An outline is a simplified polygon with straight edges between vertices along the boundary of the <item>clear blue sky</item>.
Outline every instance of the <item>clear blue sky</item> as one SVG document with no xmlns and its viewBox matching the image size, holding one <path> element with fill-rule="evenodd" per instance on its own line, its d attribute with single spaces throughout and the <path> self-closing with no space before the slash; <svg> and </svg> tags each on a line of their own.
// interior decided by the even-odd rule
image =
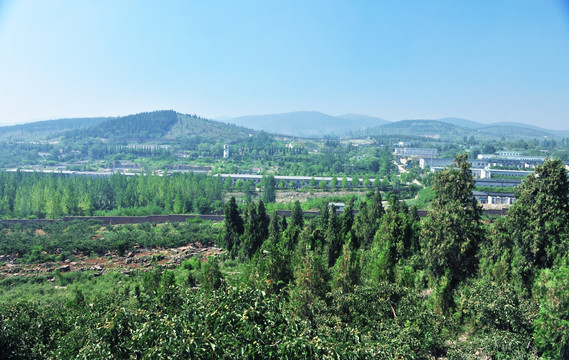
<svg viewBox="0 0 569 360">
<path fill-rule="evenodd" d="M 313 110 L 330 114 L 359 113 L 391 120 L 460 117 L 481 122 L 516 121 L 552 128 L 569 129 L 569 5 L 567 0 L 537 0 L 415 1 L 345 0 L 232 1 L 186 0 L 182 1 L 96 0 L 91 1 L 27 0 L 12 1 L 0 0 L 0 125 L 66 117 L 116 116 L 160 109 L 172 109 L 209 118 Z"/>
</svg>

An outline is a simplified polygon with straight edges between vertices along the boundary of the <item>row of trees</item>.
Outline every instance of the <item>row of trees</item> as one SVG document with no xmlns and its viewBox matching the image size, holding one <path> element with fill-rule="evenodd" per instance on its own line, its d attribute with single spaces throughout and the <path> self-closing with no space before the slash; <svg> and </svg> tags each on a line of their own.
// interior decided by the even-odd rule
<svg viewBox="0 0 569 360">
<path fill-rule="evenodd" d="M 83 215 L 104 214 L 114 211 L 119 214 L 133 214 L 189 213 L 193 212 L 206 213 L 222 207 L 223 184 L 220 179 L 192 173 L 168 176 L 144 175 L 129 177 L 118 173 L 108 177 L 69 176 L 53 174 L 38 174 L 0 172 L 0 216 L 4 218 L 14 217 L 19 218 L 58 218 L 65 215 Z"/>
</svg>

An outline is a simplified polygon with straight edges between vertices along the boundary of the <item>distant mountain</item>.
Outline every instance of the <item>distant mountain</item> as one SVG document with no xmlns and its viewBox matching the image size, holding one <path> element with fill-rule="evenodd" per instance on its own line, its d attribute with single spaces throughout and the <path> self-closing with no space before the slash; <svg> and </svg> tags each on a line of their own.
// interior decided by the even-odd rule
<svg viewBox="0 0 569 360">
<path fill-rule="evenodd" d="M 500 136 L 531 137 L 540 137 L 551 136 L 558 137 L 569 136 L 569 130 L 552 130 L 528 124 L 515 122 L 500 122 L 485 124 L 469 120 L 458 118 L 445 118 L 437 120 L 447 123 L 467 128 L 479 130 L 479 132 Z"/>
<path fill-rule="evenodd" d="M 545 129 L 535 126 L 517 123 L 504 123 L 484 124 L 469 120 L 457 118 L 446 118 L 437 120 L 404 120 L 390 123 L 367 130 L 372 134 L 418 136 L 438 138 L 458 139 L 458 137 L 472 136 L 478 139 L 499 139 L 503 137 L 509 139 L 557 137 L 569 136 L 569 131 L 557 131 Z"/>
<path fill-rule="evenodd" d="M 380 125 L 387 122 L 382 119 L 362 115 L 348 114 L 337 117 L 314 111 L 301 111 L 281 114 L 254 115 L 244 116 L 225 120 L 225 122 L 277 134 L 311 137 L 321 137 L 327 135 L 346 135 L 352 132 Z"/>
<path fill-rule="evenodd" d="M 204 119 L 194 115 L 181 114 L 171 110 L 164 110 L 117 117 L 81 118 L 63 119 L 0 127 L 0 141 L 35 141 L 52 138 L 66 138 L 72 140 L 78 140 L 84 138 L 101 138 L 117 142 L 141 141 L 168 142 L 186 139 L 195 142 L 203 142 L 214 143 L 218 142 L 231 143 L 247 137 L 257 129 L 272 133 L 306 137 L 322 137 L 327 135 L 348 136 L 360 136 L 372 134 L 420 136 L 455 139 L 466 136 L 473 136 L 478 139 L 498 139 L 504 137 L 509 139 L 556 137 L 569 137 L 569 130 L 562 131 L 545 129 L 531 125 L 512 122 L 502 122 L 491 124 L 484 124 L 469 120 L 449 117 L 437 120 L 406 120 L 391 122 L 375 117 L 357 114 L 348 114 L 333 116 L 314 111 L 303 111 L 280 114 L 254 115 L 227 119 L 222 122 Z"/>
<path fill-rule="evenodd" d="M 112 118 L 101 117 L 96 118 L 70 118 L 54 120 L 42 121 L 18 125 L 4 126 L 0 127 L 0 141 L 12 140 L 13 141 L 36 141 L 56 136 L 68 131 L 78 129 L 91 127 L 108 120 Z"/>
<path fill-rule="evenodd" d="M 386 124 L 391 122 L 390 121 L 375 117 L 365 115 L 357 114 L 343 114 L 345 115 L 340 115 L 335 117 L 361 122 L 362 124 L 366 124 L 370 127 Z"/>
<path fill-rule="evenodd" d="M 368 130 L 372 133 L 380 135 L 397 135 L 420 136 L 434 137 L 437 138 L 443 136 L 470 136 L 473 132 L 473 130 L 461 127 L 440 121 L 432 120 L 403 120 L 401 121 L 393 122 Z"/>
<path fill-rule="evenodd" d="M 535 130 L 539 132 L 547 133 L 548 135 L 559 136 L 565 136 L 569 135 L 569 130 L 553 130 L 540 127 L 528 124 L 513 122 L 496 122 L 498 123 L 487 124 L 487 126 L 500 126 L 528 129 Z"/>
<path fill-rule="evenodd" d="M 492 135 L 499 137 L 503 137 L 508 138 L 514 137 L 518 138 L 522 137 L 526 138 L 545 137 L 552 137 L 553 135 L 550 131 L 536 127 L 530 127 L 516 126 L 519 124 L 511 125 L 506 125 L 493 124 L 476 130 L 480 133 L 484 133 Z"/>
</svg>

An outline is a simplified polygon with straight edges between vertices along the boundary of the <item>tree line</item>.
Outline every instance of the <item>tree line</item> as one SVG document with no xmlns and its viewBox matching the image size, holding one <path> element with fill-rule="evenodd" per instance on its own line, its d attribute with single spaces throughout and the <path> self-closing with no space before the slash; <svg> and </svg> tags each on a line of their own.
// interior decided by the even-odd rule
<svg viewBox="0 0 569 360">
<path fill-rule="evenodd" d="M 108 177 L 69 176 L 57 174 L 23 173 L 0 172 L 0 218 L 59 218 L 65 215 L 73 215 L 84 216 L 109 214 L 114 215 L 141 215 L 171 213 L 207 213 L 222 207 L 223 185 L 222 180 L 201 174 L 188 173 L 169 176 L 143 175 L 129 177 L 121 174 L 114 174 Z"/>
</svg>

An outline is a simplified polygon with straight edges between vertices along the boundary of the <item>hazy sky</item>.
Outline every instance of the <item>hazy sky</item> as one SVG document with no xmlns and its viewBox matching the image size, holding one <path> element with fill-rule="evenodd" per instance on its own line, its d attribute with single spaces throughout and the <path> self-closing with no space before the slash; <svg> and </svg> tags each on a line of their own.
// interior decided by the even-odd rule
<svg viewBox="0 0 569 360">
<path fill-rule="evenodd" d="M 68 117 L 115 116 L 161 109 L 172 109 L 209 118 L 313 110 L 335 115 L 357 113 L 380 117 L 388 120 L 460 117 L 481 122 L 516 121 L 552 128 L 569 129 L 569 5 L 567 0 L 526 0 L 426 1 L 334 0 L 238 1 L 188 0 L 179 1 L 77 0 L 0 1 L 0 123 L 5 124 Z"/>
</svg>

